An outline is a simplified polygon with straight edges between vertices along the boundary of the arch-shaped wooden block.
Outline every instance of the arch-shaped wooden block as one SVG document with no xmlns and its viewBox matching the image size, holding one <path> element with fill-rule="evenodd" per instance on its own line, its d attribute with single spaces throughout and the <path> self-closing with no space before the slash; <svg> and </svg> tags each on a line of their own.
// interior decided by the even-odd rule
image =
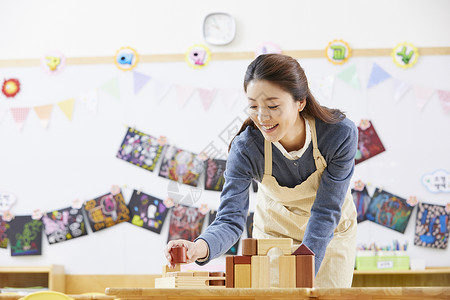
<svg viewBox="0 0 450 300">
<path fill-rule="evenodd" d="M 280 248 L 283 253 L 283 255 L 291 255 L 291 249 L 293 242 L 293 240 L 289 238 L 272 238 L 268 239 L 258 239 L 257 242 L 257 251 L 258 255 L 267 255 L 267 252 L 272 248 Z"/>
</svg>

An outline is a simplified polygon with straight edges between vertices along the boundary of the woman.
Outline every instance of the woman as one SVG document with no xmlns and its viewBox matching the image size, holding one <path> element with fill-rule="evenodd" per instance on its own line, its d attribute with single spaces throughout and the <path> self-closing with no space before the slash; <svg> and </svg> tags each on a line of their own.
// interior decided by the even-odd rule
<svg viewBox="0 0 450 300">
<path fill-rule="evenodd" d="M 357 128 L 341 111 L 320 106 L 311 93 L 303 70 L 297 61 L 289 56 L 278 54 L 260 55 L 249 65 L 245 75 L 244 89 L 248 98 L 249 117 L 231 143 L 224 176 L 225 182 L 216 219 L 194 242 L 179 240 L 169 242 L 165 251 L 167 259 L 171 263 L 169 252 L 172 247 L 183 245 L 188 248 L 187 254 L 189 261 L 204 264 L 226 252 L 240 237 L 245 226 L 249 202 L 249 189 L 252 179 L 256 179 L 259 183 L 253 230 L 253 238 L 292 238 L 295 244 L 304 244 L 315 253 L 316 287 L 351 287 L 356 245 L 356 212 L 349 187 L 354 168 L 354 160 L 357 148 Z"/>
</svg>

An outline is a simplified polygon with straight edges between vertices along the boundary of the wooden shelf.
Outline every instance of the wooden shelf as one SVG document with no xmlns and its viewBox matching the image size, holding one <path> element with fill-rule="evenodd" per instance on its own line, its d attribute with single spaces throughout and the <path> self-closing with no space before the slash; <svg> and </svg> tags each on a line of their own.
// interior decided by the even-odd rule
<svg viewBox="0 0 450 300">
<path fill-rule="evenodd" d="M 0 267 L 0 288 L 9 287 L 17 288 L 36 287 L 42 287 L 47 288 L 52 291 L 65 292 L 65 278 L 64 267 L 60 265 L 52 265 L 48 266 L 18 266 Z"/>
</svg>

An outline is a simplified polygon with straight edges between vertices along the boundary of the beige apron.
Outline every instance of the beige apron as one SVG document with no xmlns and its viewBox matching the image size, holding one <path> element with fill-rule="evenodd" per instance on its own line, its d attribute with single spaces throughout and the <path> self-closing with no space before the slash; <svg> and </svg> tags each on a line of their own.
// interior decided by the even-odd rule
<svg viewBox="0 0 450 300">
<path fill-rule="evenodd" d="M 272 175 L 272 144 L 266 140 L 264 148 L 265 160 L 265 167 L 264 176 L 258 190 L 256 208 L 254 216 L 253 238 L 292 238 L 297 245 L 301 244 L 320 182 L 322 174 L 327 165 L 325 160 L 318 149 L 315 122 L 314 118 L 308 118 L 312 133 L 313 153 L 316 169 L 304 182 L 292 188 L 280 186 L 277 181 Z M 319 271 L 315 280 L 315 287 L 351 287 L 355 259 L 356 243 L 356 215 L 356 209 L 349 188 L 342 208 L 340 221 L 334 232 L 334 236 L 328 246 Z"/>
</svg>

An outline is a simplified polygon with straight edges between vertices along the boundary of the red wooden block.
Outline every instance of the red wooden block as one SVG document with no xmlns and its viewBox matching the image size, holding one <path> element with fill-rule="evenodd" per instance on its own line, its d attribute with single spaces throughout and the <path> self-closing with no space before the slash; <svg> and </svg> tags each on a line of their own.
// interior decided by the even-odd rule
<svg viewBox="0 0 450 300">
<path fill-rule="evenodd" d="M 257 254 L 257 239 L 249 238 L 242 240 L 242 254 L 248 256 L 258 255 Z"/>
<path fill-rule="evenodd" d="M 234 256 L 234 264 L 251 264 L 251 256 Z"/>
<path fill-rule="evenodd" d="M 296 255 L 296 288 L 314 288 L 315 268 L 315 257 L 312 255 Z"/>
<path fill-rule="evenodd" d="M 225 281 L 223 280 L 210 280 L 209 283 L 210 286 L 223 286 L 225 285 Z M 223 272 L 209 272 L 209 277 L 225 277 L 225 273 Z"/>
<path fill-rule="evenodd" d="M 234 288 L 234 257 L 232 256 L 226 256 L 226 271 L 225 275 L 226 279 L 226 288 Z"/>
<path fill-rule="evenodd" d="M 170 252 L 172 259 L 173 264 L 186 263 L 186 251 L 187 251 L 186 247 L 173 247 L 174 248 L 171 248 Z"/>
<path fill-rule="evenodd" d="M 303 244 L 302 244 L 291 254 L 294 255 L 315 255 L 313 251 L 310 248 Z"/>
</svg>

